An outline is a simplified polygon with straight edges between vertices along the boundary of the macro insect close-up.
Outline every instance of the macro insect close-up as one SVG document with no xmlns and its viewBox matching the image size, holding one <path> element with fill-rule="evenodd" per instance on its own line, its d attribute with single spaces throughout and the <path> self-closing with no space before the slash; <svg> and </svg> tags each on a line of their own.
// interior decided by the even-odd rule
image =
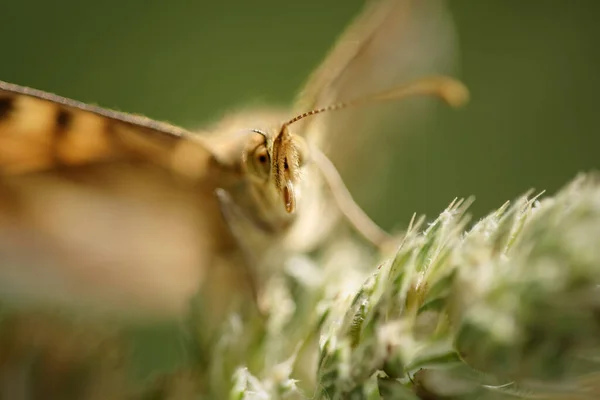
<svg viewBox="0 0 600 400">
<path fill-rule="evenodd" d="M 495 1 L 485 6 L 457 0 L 359 0 L 340 4 L 244 5 L 229 11 L 225 5 L 190 5 L 177 10 L 152 1 L 139 5 L 40 4 L 28 21 L 29 29 L 3 52 L 0 85 L 0 398 L 191 398 L 385 398 L 414 399 L 593 398 L 600 391 L 595 354 L 598 350 L 597 291 L 599 272 L 600 186 L 595 175 L 595 120 L 588 104 L 596 80 L 581 86 L 599 60 L 585 51 L 591 45 L 589 11 L 536 2 L 537 6 Z M 293 100 L 253 100 L 267 81 L 279 91 L 300 84 Z M 539 47 L 555 34 L 558 46 L 571 50 L 572 60 L 561 66 L 549 61 L 558 49 Z M 26 6 L 12 5 L 0 33 L 7 36 Z M 308 79 L 300 59 L 310 53 L 320 60 Z M 546 26 L 554 16 L 571 28 L 567 36 Z M 544 102 L 551 81 L 565 103 Z M 505 60 L 519 60 L 519 76 Z M 508 34 L 500 28 L 520 17 Z M 118 88 L 125 97 L 102 97 Z M 524 39 L 527 26 L 539 32 Z"/>
</svg>

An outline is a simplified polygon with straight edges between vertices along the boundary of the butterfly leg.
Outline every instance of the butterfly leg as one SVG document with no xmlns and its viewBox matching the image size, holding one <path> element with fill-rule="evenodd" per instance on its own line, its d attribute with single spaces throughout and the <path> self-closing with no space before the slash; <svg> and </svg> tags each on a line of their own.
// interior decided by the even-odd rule
<svg viewBox="0 0 600 400">
<path fill-rule="evenodd" d="M 241 254 L 239 258 L 240 268 L 240 273 L 244 274 L 245 282 L 249 285 L 254 300 L 257 305 L 260 305 L 259 286 L 257 281 L 255 265 L 259 264 L 249 243 L 240 226 L 240 222 L 246 220 L 242 212 L 232 199 L 228 192 L 220 188 L 215 190 L 215 194 L 219 202 L 221 214 L 226 223 L 240 250 Z M 258 306 L 259 313 L 263 314 Z"/>
</svg>

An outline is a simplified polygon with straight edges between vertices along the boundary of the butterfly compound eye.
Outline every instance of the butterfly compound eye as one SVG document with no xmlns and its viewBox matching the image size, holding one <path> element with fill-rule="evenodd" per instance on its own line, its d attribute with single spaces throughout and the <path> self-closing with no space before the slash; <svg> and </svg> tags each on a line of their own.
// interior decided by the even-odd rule
<svg viewBox="0 0 600 400">
<path fill-rule="evenodd" d="M 264 165 L 268 163 L 268 154 L 265 153 L 267 152 L 262 152 L 258 154 L 257 155 L 257 160 L 260 165 Z"/>
<path fill-rule="evenodd" d="M 252 158 L 253 169 L 257 174 L 263 178 L 267 178 L 270 170 L 270 156 L 267 149 L 265 145 L 260 145 L 254 150 Z"/>
</svg>

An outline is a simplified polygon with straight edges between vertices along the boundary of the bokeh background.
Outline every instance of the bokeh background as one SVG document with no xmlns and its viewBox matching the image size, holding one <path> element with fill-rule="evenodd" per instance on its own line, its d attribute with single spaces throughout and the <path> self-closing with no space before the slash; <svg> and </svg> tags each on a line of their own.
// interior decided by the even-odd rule
<svg viewBox="0 0 600 400">
<path fill-rule="evenodd" d="M 27 0 L 2 4 L 0 79 L 129 112 L 140 113 L 188 127 L 218 118 L 224 111 L 250 103 L 289 104 L 313 68 L 317 66 L 338 35 L 362 6 L 362 0 L 311 0 L 284 2 L 274 0 L 205 2 L 144 0 L 88 2 L 71 0 L 57 2 Z M 595 0 L 494 0 L 482 1 L 454 0 L 449 3 L 459 34 L 461 76 L 472 92 L 472 102 L 462 111 L 440 109 L 428 116 L 431 122 L 403 139 L 402 145 L 389 149 L 395 152 L 394 172 L 381 181 L 381 185 L 393 188 L 387 196 L 375 199 L 362 191 L 360 182 L 351 181 L 351 189 L 370 215 L 387 228 L 405 224 L 414 211 L 435 217 L 453 198 L 474 195 L 477 200 L 470 210 L 477 218 L 531 188 L 553 192 L 581 171 L 600 166 L 598 95 L 600 91 L 599 2 Z"/>
</svg>

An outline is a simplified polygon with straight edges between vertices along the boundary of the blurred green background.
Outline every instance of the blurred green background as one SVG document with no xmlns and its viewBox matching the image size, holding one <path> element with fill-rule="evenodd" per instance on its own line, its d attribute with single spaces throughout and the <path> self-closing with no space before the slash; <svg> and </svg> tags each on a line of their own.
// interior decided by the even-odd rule
<svg viewBox="0 0 600 400">
<path fill-rule="evenodd" d="M 101 2 L 25 0 L 2 5 L 0 79 L 121 110 L 143 114 L 189 127 L 218 118 L 226 110 L 256 101 L 288 105 L 312 69 L 318 65 L 337 36 L 360 9 L 362 0 L 311 0 L 287 2 L 264 0 L 255 2 L 132 1 L 105 0 Z M 455 0 L 450 2 L 460 41 L 461 76 L 472 91 L 472 102 L 462 111 L 440 109 L 432 116 L 434 123 L 411 135 L 398 147 L 394 173 L 385 185 L 394 185 L 390 196 L 374 200 L 360 191 L 360 183 L 350 186 L 359 201 L 377 221 L 388 227 L 406 224 L 413 212 L 435 216 L 455 197 L 474 195 L 477 199 L 471 210 L 478 217 L 532 187 L 553 192 L 580 171 L 599 167 L 600 140 L 597 104 L 600 91 L 600 3 L 596 0 L 497 0 L 479 1 Z"/>
</svg>

